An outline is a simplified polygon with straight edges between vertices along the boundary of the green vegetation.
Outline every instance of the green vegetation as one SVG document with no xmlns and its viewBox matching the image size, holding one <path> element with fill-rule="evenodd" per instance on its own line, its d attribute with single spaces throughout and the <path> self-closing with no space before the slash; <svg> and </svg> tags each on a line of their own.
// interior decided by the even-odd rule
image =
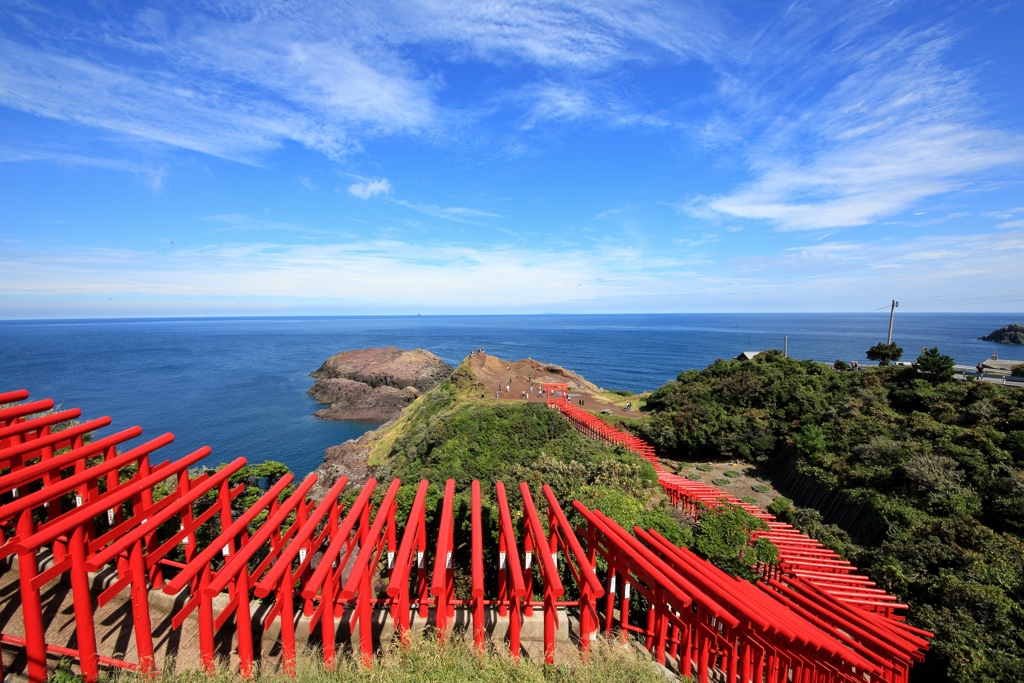
<svg viewBox="0 0 1024 683">
<path fill-rule="evenodd" d="M 878 343 L 866 351 L 866 359 L 876 361 L 881 365 L 885 366 L 892 362 L 898 361 L 902 357 L 903 349 L 894 343 Z"/>
<path fill-rule="evenodd" d="M 503 481 L 515 523 L 523 513 L 519 482 L 527 482 L 542 520 L 546 519 L 547 505 L 541 486 L 548 483 L 574 527 L 583 521 L 570 503 L 576 498 L 589 507 L 597 508 L 629 530 L 634 525 L 653 528 L 679 544 L 688 538 L 673 511 L 668 506 L 652 466 L 632 452 L 585 437 L 574 429 L 559 413 L 539 403 L 481 400 L 474 388 L 475 380 L 463 364 L 451 378 L 417 400 L 380 439 L 386 445 L 376 454 L 377 480 L 387 483 L 393 476 L 402 479 L 397 514 L 400 524 L 407 517 L 420 479 L 429 479 L 426 514 L 428 527 L 439 525 L 445 480 L 452 478 L 457 483 L 454 503 L 456 592 L 458 598 L 469 598 L 470 534 L 470 485 L 473 480 L 481 481 L 482 520 L 490 535 L 485 535 L 485 563 L 497 564 L 498 514 L 494 482 Z M 569 592 L 576 590 L 566 564 L 559 565 Z M 375 494 L 377 501 L 384 495 L 382 487 Z M 488 585 L 485 590 L 494 592 L 497 587 Z"/>
<path fill-rule="evenodd" d="M 754 580 L 755 576 L 750 567 L 759 562 L 771 562 L 777 559 L 778 553 L 777 547 L 766 538 L 760 538 L 753 544 L 749 543 L 751 532 L 758 530 L 768 532 L 769 528 L 765 522 L 736 505 L 722 505 L 716 508 L 704 511 L 700 516 L 700 521 L 694 528 L 694 549 L 721 568 L 735 575 Z"/>
<path fill-rule="evenodd" d="M 648 419 L 639 428 L 664 457 L 691 460 L 744 459 L 755 464 L 794 459 L 800 472 L 870 510 L 870 522 L 858 532 L 859 546 L 813 511 L 790 507 L 778 514 L 850 558 L 884 588 L 911 605 L 909 621 L 938 634 L 925 663 L 913 669 L 920 681 L 1024 681 L 1024 393 L 1020 389 L 977 382 L 944 381 L 943 376 L 927 376 L 914 367 L 865 368 L 855 372 L 833 372 L 827 365 L 784 358 L 778 351 L 768 351 L 747 362 L 718 361 L 701 371 L 686 372 L 647 398 Z"/>
<path fill-rule="evenodd" d="M 519 482 L 527 482 L 543 519 L 546 512 L 541 486 L 548 483 L 574 527 L 584 521 L 569 504 L 575 499 L 608 515 L 626 529 L 636 526 L 654 529 L 676 544 L 693 546 L 695 537 L 665 498 L 652 466 L 634 453 L 583 436 L 555 411 L 536 403 L 483 400 L 474 397 L 474 379 L 463 365 L 445 382 L 415 402 L 384 438 L 388 446 L 379 457 L 377 478 L 382 482 L 398 476 L 404 482 L 399 495 L 399 521 L 407 515 L 419 479 L 431 481 L 427 502 L 428 525 L 435 525 L 440 518 L 442 486 L 447 478 L 455 479 L 456 567 L 468 567 L 470 482 L 475 479 L 482 481 L 482 517 L 491 530 L 492 543 L 488 543 L 486 553 L 496 553 L 497 513 L 493 482 L 503 481 L 516 520 L 521 509 Z M 739 573 L 741 550 L 724 554 L 721 548 L 713 559 L 730 572 Z M 468 578 L 456 570 L 456 593 L 468 590 Z M 706 539 L 722 532 L 712 525 L 702 531 Z M 566 573 L 565 585 L 574 585 Z M 750 515 L 747 524 L 758 522 Z M 697 468 L 714 470 L 709 464 Z"/>
<path fill-rule="evenodd" d="M 935 383 L 947 382 L 953 378 L 955 362 L 952 357 L 940 353 L 937 347 L 933 347 L 932 349 L 926 350 L 916 359 L 915 364 L 916 369 L 927 379 Z"/>
<path fill-rule="evenodd" d="M 723 473 L 726 477 L 737 478 L 742 476 L 742 473 L 736 470 L 727 470 Z"/>
</svg>

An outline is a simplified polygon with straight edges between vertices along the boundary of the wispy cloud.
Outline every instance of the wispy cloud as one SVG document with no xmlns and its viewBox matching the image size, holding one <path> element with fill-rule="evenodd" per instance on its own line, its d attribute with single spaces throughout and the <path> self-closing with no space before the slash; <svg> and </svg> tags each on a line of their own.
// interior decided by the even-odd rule
<svg viewBox="0 0 1024 683">
<path fill-rule="evenodd" d="M 337 159 L 357 148 L 368 136 L 433 133 L 458 123 L 459 112 L 445 112 L 437 102 L 443 79 L 410 60 L 410 49 L 435 50 L 449 63 L 472 59 L 505 66 L 509 61 L 571 73 L 603 73 L 620 63 L 713 56 L 720 34 L 714 5 L 667 6 L 654 0 L 452 4 L 425 0 L 411 2 L 262 4 L 241 2 L 216 9 L 186 4 L 172 8 L 109 7 L 96 30 L 80 30 L 74 8 L 23 4 L 6 12 L 14 29 L 0 39 L 0 104 L 37 115 L 82 124 L 133 138 L 254 164 L 267 152 L 292 141 Z M 583 105 L 565 87 L 553 82 L 529 106 L 528 121 L 570 116 Z"/>
<path fill-rule="evenodd" d="M 664 3 L 651 0 L 532 0 L 527 2 L 449 3 L 435 0 L 402 3 L 401 35 L 416 40 L 442 41 L 460 48 L 469 56 L 500 63 L 512 60 L 544 66 L 590 71 L 604 71 L 624 62 L 650 61 L 667 56 L 679 58 L 710 57 L 717 52 L 722 37 L 721 14 L 716 4 L 699 1 L 688 3 Z"/>
<path fill-rule="evenodd" d="M 224 225 L 217 232 L 279 231 L 323 236 L 337 233 L 322 229 L 313 228 L 297 223 L 285 221 L 275 221 L 258 218 L 240 213 L 232 213 L 206 216 L 201 220 Z"/>
<path fill-rule="evenodd" d="M 88 167 L 132 173 L 139 177 L 155 191 L 161 190 L 168 173 L 166 165 L 152 166 L 125 159 L 112 159 L 58 150 L 29 150 L 9 148 L 0 148 L 0 163 L 20 163 L 38 161 L 52 162 L 62 166 L 75 167 Z"/>
<path fill-rule="evenodd" d="M 732 118 L 754 142 L 745 150 L 753 180 L 729 193 L 700 198 L 689 206 L 693 213 L 706 217 L 720 215 L 768 221 L 783 230 L 809 230 L 863 225 L 908 209 L 925 198 L 978 186 L 992 172 L 1024 161 L 1024 137 L 986 125 L 971 72 L 950 70 L 942 60 L 953 42 L 948 30 L 929 28 L 892 35 L 877 25 L 881 11 L 862 17 L 841 12 L 843 23 L 837 23 L 832 45 L 821 45 L 822 38 L 809 36 L 806 7 L 784 18 L 769 39 L 755 44 L 746 67 L 719 94 L 733 109 Z M 786 84 L 777 82 L 779 62 L 785 65 Z M 824 8 L 813 15 L 821 21 Z"/>
<path fill-rule="evenodd" d="M 381 194 L 387 194 L 391 192 L 392 188 L 390 183 L 387 178 L 382 178 L 377 180 L 367 181 L 361 181 L 353 184 L 348 187 L 349 194 L 365 200 Z"/>
<path fill-rule="evenodd" d="M 1024 302 L 1024 295 L 1010 302 L 1006 292 L 1024 292 L 1024 273 L 1016 266 L 1024 256 L 1024 231 L 1002 231 L 985 235 L 930 237 L 878 242 L 828 241 L 723 261 L 690 255 L 691 245 L 646 250 L 610 240 L 587 245 L 471 246 L 449 243 L 416 243 L 394 239 L 351 239 L 300 244 L 284 241 L 218 244 L 200 248 L 154 251 L 97 249 L 43 250 L 20 244 L 3 245 L 4 268 L 0 270 L 0 318 L 15 315 L 26 301 L 36 306 L 25 314 L 41 315 L 71 301 L 118 297 L 146 302 L 158 313 L 167 300 L 191 302 L 192 310 L 207 310 L 221 300 L 245 302 L 256 310 L 277 300 L 323 307 L 367 306 L 428 308 L 432 310 L 589 310 L 611 312 L 711 310 L 871 310 L 895 294 L 910 307 L 958 310 L 965 291 L 993 293 L 970 306 L 976 310 L 1010 310 Z M 245 222 L 244 217 L 210 217 L 224 223 Z M 559 263 L 559 277 L 550 277 L 551 263 Z M 31 276 L 46 271 L 46 279 Z"/>
<path fill-rule="evenodd" d="M 558 255 L 564 277 L 547 278 L 551 263 L 530 250 L 507 247 L 474 248 L 448 244 L 412 244 L 392 239 L 309 245 L 271 243 L 233 244 L 158 253 L 123 250 L 89 249 L 77 253 L 7 252 L 0 280 L 0 294 L 18 293 L 19 298 L 36 297 L 133 295 L 139 297 L 240 297 L 247 300 L 285 297 L 334 302 L 342 301 L 396 305 L 444 305 L 454 307 L 502 307 L 588 299 L 625 286 L 638 289 L 652 281 L 641 272 L 625 272 L 617 265 L 616 285 L 600 285 L 599 280 L 617 262 L 616 253 L 562 251 Z M 36 278 L 27 290 L 24 275 L 45 265 L 48 275 L 44 282 Z M 509 280 L 518 284 L 508 288 Z"/>
<path fill-rule="evenodd" d="M 444 207 L 436 205 L 415 203 L 404 200 L 395 200 L 395 203 L 423 214 L 456 222 L 478 225 L 483 224 L 477 219 L 490 218 L 502 218 L 501 215 L 477 209 L 466 207 Z"/>
<path fill-rule="evenodd" d="M 253 164 L 261 153 L 292 140 L 337 159 L 359 144 L 352 137 L 419 131 L 433 124 L 435 113 L 430 81 L 408 73 L 402 62 L 386 57 L 359 54 L 346 39 L 303 40 L 300 27 L 291 22 L 236 21 L 230 23 L 195 13 L 178 32 L 146 33 L 130 21 L 95 32 L 93 41 L 80 32 L 70 41 L 36 33 L 29 42 L 0 38 L 0 104 L 49 118 L 76 122 L 137 139 L 188 149 Z"/>
</svg>

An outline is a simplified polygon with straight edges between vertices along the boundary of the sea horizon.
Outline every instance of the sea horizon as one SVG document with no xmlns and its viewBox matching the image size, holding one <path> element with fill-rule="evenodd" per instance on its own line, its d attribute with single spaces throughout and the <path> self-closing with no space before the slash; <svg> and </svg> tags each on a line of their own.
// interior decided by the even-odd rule
<svg viewBox="0 0 1024 683">
<path fill-rule="evenodd" d="M 114 420 L 111 431 L 137 423 L 150 433 L 174 432 L 182 445 L 214 447 L 210 462 L 225 461 L 242 454 L 254 460 L 279 459 L 301 476 L 320 465 L 325 449 L 367 432 L 375 423 L 322 421 L 312 416 L 320 406 L 304 392 L 314 383 L 308 375 L 330 356 L 342 350 L 393 345 L 402 348 L 426 348 L 453 366 L 478 347 L 509 361 L 528 357 L 569 368 L 601 387 L 639 392 L 656 389 L 684 371 L 703 368 L 718 358 L 731 358 L 743 352 L 783 348 L 787 334 L 789 355 L 799 359 L 863 361 L 865 349 L 887 337 L 889 311 L 864 313 L 582 314 L 270 316 L 171 317 L 115 319 L 60 319 L 0 321 L 0 389 L 29 389 L 35 398 L 51 397 L 59 403 L 81 407 L 86 418 L 109 414 Z M 1024 356 L 1024 348 L 980 341 L 976 338 L 1021 318 L 1005 313 L 905 313 L 897 310 L 892 339 L 905 349 L 904 359 L 914 359 L 923 347 L 937 347 L 960 363 L 973 365 L 995 353 L 1005 357 Z"/>
</svg>

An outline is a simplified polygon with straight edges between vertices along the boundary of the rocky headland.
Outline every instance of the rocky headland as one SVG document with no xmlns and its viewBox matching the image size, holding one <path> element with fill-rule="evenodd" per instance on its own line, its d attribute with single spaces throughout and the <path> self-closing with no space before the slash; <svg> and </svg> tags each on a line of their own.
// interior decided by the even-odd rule
<svg viewBox="0 0 1024 683">
<path fill-rule="evenodd" d="M 988 335 L 979 338 L 980 340 L 989 341 L 1006 344 L 1013 344 L 1017 345 L 1024 344 L 1024 325 L 1018 324 L 1010 324 L 992 332 Z"/>
<path fill-rule="evenodd" d="M 318 418 L 333 420 L 361 420 L 375 422 L 385 422 L 395 417 L 422 393 L 435 387 L 452 373 L 454 369 L 433 353 L 422 349 L 404 350 L 391 346 L 342 352 L 331 357 L 310 375 L 318 380 L 307 392 L 313 399 L 330 407 L 314 412 Z"/>
<path fill-rule="evenodd" d="M 542 382 L 564 383 L 586 400 L 586 409 L 626 415 L 601 389 L 576 373 L 559 366 L 530 359 L 511 361 L 474 351 L 455 370 L 424 350 L 404 351 L 390 347 L 341 353 L 331 358 L 313 374 L 319 381 L 308 393 L 322 402 L 331 402 L 331 408 L 316 412 L 317 416 L 338 419 L 367 419 L 353 416 L 372 415 L 389 420 L 384 424 L 358 438 L 326 449 L 324 462 L 317 470 L 319 481 L 314 493 L 321 494 L 341 476 L 346 476 L 353 485 L 362 485 L 370 476 L 383 476 L 389 469 L 393 444 L 418 428 L 425 401 L 439 400 L 444 393 L 452 402 L 445 412 L 455 410 L 460 406 L 487 404 L 496 407 L 510 401 L 515 405 L 544 402 L 538 391 Z M 519 397 L 528 387 L 534 387 L 525 401 Z"/>
</svg>

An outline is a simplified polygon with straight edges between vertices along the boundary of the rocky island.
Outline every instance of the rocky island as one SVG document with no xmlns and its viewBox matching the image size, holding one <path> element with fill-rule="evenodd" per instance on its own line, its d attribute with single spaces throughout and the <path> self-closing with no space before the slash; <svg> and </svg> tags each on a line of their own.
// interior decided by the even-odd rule
<svg viewBox="0 0 1024 683">
<path fill-rule="evenodd" d="M 419 348 L 407 351 L 390 345 L 385 348 L 374 348 L 340 352 L 330 358 L 310 375 L 318 380 L 307 392 L 313 399 L 330 407 L 314 412 L 318 418 L 333 420 L 361 420 L 375 422 L 385 422 L 395 417 L 423 392 L 431 390 L 451 374 L 454 369 L 433 353 Z"/>
<path fill-rule="evenodd" d="M 1024 325 L 1018 324 L 1010 324 L 992 332 L 988 335 L 979 338 L 980 340 L 989 341 L 1006 344 L 1015 344 L 1017 345 L 1024 344 Z"/>
</svg>

